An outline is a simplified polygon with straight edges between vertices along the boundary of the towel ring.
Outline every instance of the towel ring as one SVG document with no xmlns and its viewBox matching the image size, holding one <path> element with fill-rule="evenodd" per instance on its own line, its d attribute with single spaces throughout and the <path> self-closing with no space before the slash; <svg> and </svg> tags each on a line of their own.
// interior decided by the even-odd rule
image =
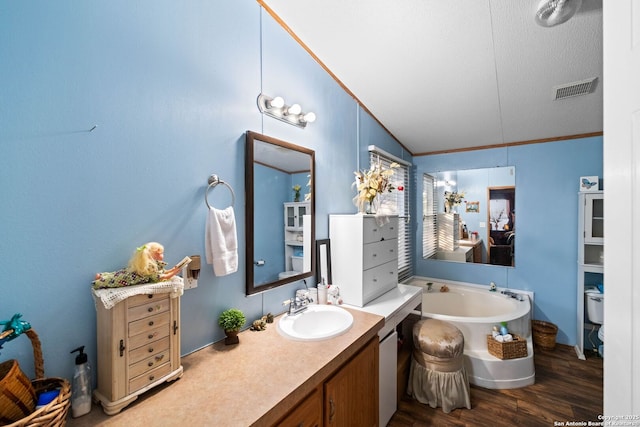
<svg viewBox="0 0 640 427">
<path fill-rule="evenodd" d="M 215 188 L 219 184 L 223 184 L 228 188 L 231 193 L 232 199 L 232 207 L 235 203 L 235 194 L 233 189 L 227 182 L 220 180 L 216 174 L 212 174 L 208 179 L 208 186 L 205 192 L 205 202 L 208 208 L 212 210 L 212 206 L 208 203 L 208 196 L 209 190 Z"/>
</svg>

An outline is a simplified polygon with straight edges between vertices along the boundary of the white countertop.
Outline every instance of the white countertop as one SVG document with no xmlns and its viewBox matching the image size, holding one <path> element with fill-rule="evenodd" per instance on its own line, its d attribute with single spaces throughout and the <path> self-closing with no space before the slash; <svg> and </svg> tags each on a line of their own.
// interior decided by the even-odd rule
<svg viewBox="0 0 640 427">
<path fill-rule="evenodd" d="M 385 326 L 379 331 L 379 336 L 383 338 L 392 330 L 410 313 L 422 302 L 422 287 L 402 284 L 398 284 L 395 288 L 380 296 L 363 307 L 359 307 L 345 304 L 346 307 L 367 312 L 372 314 L 376 314 L 385 318 Z"/>
</svg>

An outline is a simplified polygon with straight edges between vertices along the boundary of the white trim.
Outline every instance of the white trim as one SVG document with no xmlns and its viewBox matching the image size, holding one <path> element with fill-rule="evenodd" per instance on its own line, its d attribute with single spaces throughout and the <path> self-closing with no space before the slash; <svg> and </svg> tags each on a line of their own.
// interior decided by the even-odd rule
<svg viewBox="0 0 640 427">
<path fill-rule="evenodd" d="M 368 147 L 368 151 L 383 155 L 384 156 L 390 159 L 395 162 L 403 165 L 409 167 L 413 165 L 409 162 L 405 160 L 393 155 L 378 147 L 374 145 L 369 145 Z"/>
</svg>

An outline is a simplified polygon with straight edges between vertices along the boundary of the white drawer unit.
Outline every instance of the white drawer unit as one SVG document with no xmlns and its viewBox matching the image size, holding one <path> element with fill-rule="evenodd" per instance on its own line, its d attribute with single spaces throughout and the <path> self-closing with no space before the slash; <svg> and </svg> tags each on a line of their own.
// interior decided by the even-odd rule
<svg viewBox="0 0 640 427">
<path fill-rule="evenodd" d="M 142 393 L 164 382 L 174 380 L 182 376 L 183 368 L 180 363 L 180 333 L 179 329 L 180 311 L 180 298 L 171 298 L 169 292 L 132 296 L 120 302 L 110 309 L 106 309 L 102 304 L 97 303 L 97 336 L 98 364 L 97 368 L 98 382 L 94 395 L 95 400 L 100 402 L 105 413 L 109 415 L 116 414 L 133 401 Z"/>
<path fill-rule="evenodd" d="M 338 285 L 344 303 L 360 307 L 364 305 L 397 286 L 398 264 L 398 216 L 391 216 L 389 222 L 381 226 L 377 224 L 375 215 L 330 215 L 331 264 L 333 284 Z"/>
</svg>

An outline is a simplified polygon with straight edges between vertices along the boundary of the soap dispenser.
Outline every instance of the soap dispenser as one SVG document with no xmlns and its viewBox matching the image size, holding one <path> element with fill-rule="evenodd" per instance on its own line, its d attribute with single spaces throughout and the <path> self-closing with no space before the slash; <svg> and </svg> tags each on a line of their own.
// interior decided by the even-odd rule
<svg viewBox="0 0 640 427">
<path fill-rule="evenodd" d="M 72 354 L 76 352 L 79 352 L 75 360 L 75 366 L 72 387 L 71 403 L 72 417 L 77 418 L 90 412 L 92 403 L 91 396 L 91 376 L 90 367 L 87 356 L 84 352 L 84 346 L 81 346 L 69 352 Z"/>
</svg>

